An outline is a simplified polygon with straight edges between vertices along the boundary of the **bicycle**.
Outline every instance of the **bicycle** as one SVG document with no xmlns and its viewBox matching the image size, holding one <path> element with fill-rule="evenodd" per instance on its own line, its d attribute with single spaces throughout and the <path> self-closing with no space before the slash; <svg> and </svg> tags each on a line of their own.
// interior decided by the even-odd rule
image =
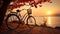
<svg viewBox="0 0 60 34">
<path fill-rule="evenodd" d="M 31 7 L 27 9 L 17 10 L 15 11 L 17 12 L 10 12 L 8 15 L 6 19 L 6 24 L 8 28 L 9 29 L 13 29 L 11 30 L 16 29 L 18 28 L 20 24 L 24 24 L 26 19 L 26 25 L 31 26 L 31 25 L 35 26 L 36 25 L 36 21 L 35 18 L 30 14 L 32 14 L 32 10 Z M 23 17 L 20 16 L 22 15 L 18 12 L 20 12 L 24 10 L 28 10 L 27 11 L 26 15 L 25 13 Z M 29 24 L 30 23 L 32 24 Z M 34 24 L 33 25 L 33 23 L 34 23 Z"/>
</svg>

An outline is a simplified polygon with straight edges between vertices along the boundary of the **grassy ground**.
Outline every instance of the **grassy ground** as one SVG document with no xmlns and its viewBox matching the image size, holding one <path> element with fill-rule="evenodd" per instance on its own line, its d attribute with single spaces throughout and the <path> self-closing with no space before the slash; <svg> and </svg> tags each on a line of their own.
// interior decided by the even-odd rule
<svg viewBox="0 0 60 34">
<path fill-rule="evenodd" d="M 7 27 L 5 22 L 3 22 L 2 29 L 0 29 L 0 34 L 60 34 L 60 28 L 54 28 L 56 29 L 45 27 L 47 26 L 38 26 L 32 27 L 30 28 L 29 26 L 25 25 L 21 25 L 15 30 L 9 30 Z"/>
</svg>

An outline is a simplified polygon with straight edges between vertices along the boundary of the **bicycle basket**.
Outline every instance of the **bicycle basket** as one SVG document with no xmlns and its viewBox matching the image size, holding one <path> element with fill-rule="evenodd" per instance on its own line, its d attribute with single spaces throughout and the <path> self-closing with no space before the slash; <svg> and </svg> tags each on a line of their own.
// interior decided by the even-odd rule
<svg viewBox="0 0 60 34">
<path fill-rule="evenodd" d="M 32 14 L 32 9 L 27 9 L 27 13 L 30 14 Z"/>
</svg>

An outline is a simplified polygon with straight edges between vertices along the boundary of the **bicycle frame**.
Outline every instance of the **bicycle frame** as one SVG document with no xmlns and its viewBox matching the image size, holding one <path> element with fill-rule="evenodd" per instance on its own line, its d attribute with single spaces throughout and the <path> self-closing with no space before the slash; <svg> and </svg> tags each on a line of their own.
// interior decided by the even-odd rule
<svg viewBox="0 0 60 34">
<path fill-rule="evenodd" d="M 25 19 L 32 15 L 28 13 L 28 11 L 27 11 L 27 13 L 24 14 L 21 19 L 22 21 L 25 21 Z M 22 10 L 26 10 L 26 9 L 23 9 L 21 10 L 22 11 Z M 31 7 L 29 9 L 32 8 Z M 21 14 L 19 16 L 21 16 Z M 28 10 L 28 9 L 27 10 Z M 18 14 L 18 13 L 17 14 Z"/>
<path fill-rule="evenodd" d="M 20 20 L 25 21 L 25 19 L 29 17 L 31 14 L 28 13 L 28 10 L 27 13 L 26 12 L 22 17 L 21 15 L 19 12 L 21 12 L 23 10 L 27 10 L 31 8 L 31 7 L 27 9 L 23 9 L 16 12 L 11 12 L 8 14 L 15 14 L 23 18 L 20 19 Z M 19 14 L 18 15 L 18 13 L 19 13 Z"/>
<path fill-rule="evenodd" d="M 25 19 L 27 18 L 31 15 L 30 14 L 26 13 L 22 16 L 21 20 L 23 21 L 27 20 Z"/>
</svg>

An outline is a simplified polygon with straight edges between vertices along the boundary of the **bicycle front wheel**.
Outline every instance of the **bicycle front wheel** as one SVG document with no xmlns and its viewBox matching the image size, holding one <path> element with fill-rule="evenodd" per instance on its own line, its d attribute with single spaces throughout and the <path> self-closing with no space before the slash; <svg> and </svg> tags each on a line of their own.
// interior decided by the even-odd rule
<svg viewBox="0 0 60 34">
<path fill-rule="evenodd" d="M 6 24 L 8 28 L 9 29 L 13 30 L 17 28 L 18 28 L 20 23 L 18 22 L 20 22 L 20 18 L 16 15 L 15 14 L 11 14 L 9 15 L 8 15 L 6 20 Z"/>
<path fill-rule="evenodd" d="M 27 24 L 30 28 L 30 26 L 35 26 L 36 25 L 36 21 L 34 17 L 32 16 L 31 16 L 27 18 Z"/>
</svg>

